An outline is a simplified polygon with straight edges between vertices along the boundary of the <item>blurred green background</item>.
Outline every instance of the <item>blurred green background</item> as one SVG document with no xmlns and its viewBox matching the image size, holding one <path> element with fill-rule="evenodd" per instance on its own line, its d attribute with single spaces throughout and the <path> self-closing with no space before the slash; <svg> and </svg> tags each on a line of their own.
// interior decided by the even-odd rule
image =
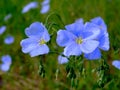
<svg viewBox="0 0 120 90">
<path fill-rule="evenodd" d="M 72 23 L 77 19 L 82 18 L 86 21 L 88 21 L 93 18 L 98 16 L 102 17 L 106 24 L 107 24 L 110 41 L 110 50 L 107 52 L 103 52 L 103 54 L 107 60 L 107 61 L 110 66 L 110 73 L 112 78 L 116 77 L 119 79 L 111 79 L 105 86 L 102 90 L 119 90 L 120 86 L 120 71 L 112 66 L 111 62 L 116 59 L 120 59 L 120 0 L 50 0 L 50 10 L 49 12 L 45 14 L 40 14 L 41 6 L 39 3 L 39 7 L 35 9 L 33 9 L 28 12 L 24 14 L 21 13 L 23 7 L 27 4 L 34 0 L 0 0 L 0 26 L 5 25 L 7 26 L 7 29 L 3 35 L 0 35 L 0 57 L 5 54 L 10 54 L 12 58 L 12 64 L 10 69 L 8 72 L 4 72 L 0 71 L 0 90 L 72 90 L 71 87 L 70 80 L 66 78 L 65 65 L 58 65 L 57 56 L 59 55 L 54 54 L 46 55 L 47 59 L 44 62 L 45 66 L 46 74 L 45 78 L 41 78 L 38 73 L 40 57 L 36 57 L 32 58 L 27 54 L 22 53 L 21 49 L 20 42 L 22 39 L 26 38 L 26 36 L 24 32 L 25 28 L 29 26 L 33 22 L 37 21 L 45 23 L 46 19 L 50 14 L 54 12 L 58 14 L 61 18 L 61 20 L 56 16 L 54 15 L 50 17 L 47 23 L 50 23 L 55 22 L 58 26 L 59 27 L 54 26 L 50 31 L 51 34 L 54 29 L 57 29 L 64 28 L 64 24 L 65 25 Z M 73 88 L 73 90 L 99 90 L 101 89 L 96 86 L 97 79 L 96 75 L 92 73 L 92 69 L 98 66 L 99 65 L 98 61 L 86 61 L 86 69 L 87 74 L 86 78 L 80 77 L 79 80 L 77 89 Z M 15 42 L 11 45 L 5 45 L 3 42 L 4 37 L 8 34 L 12 34 L 15 38 Z M 4 17 L 11 12 L 12 16 L 8 21 L 4 21 Z M 60 72 L 57 79 L 57 81 L 55 75 L 56 70 L 59 66 Z M 58 47 L 55 42 L 49 47 L 51 48 Z M 35 0 L 33 1 L 38 1 L 40 4 L 42 0 Z M 61 48 L 57 51 L 62 51 Z"/>
</svg>

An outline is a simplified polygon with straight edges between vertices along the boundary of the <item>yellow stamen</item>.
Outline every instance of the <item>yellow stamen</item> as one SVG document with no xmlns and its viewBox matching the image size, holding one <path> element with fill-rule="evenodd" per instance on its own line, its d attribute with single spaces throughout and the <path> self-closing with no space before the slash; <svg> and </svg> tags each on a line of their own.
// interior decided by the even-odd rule
<svg viewBox="0 0 120 90">
<path fill-rule="evenodd" d="M 44 39 L 41 39 L 40 41 L 40 45 L 42 45 L 46 43 Z"/>
<path fill-rule="evenodd" d="M 80 37 L 76 39 L 76 43 L 79 44 L 81 44 L 83 41 L 81 37 Z"/>
</svg>

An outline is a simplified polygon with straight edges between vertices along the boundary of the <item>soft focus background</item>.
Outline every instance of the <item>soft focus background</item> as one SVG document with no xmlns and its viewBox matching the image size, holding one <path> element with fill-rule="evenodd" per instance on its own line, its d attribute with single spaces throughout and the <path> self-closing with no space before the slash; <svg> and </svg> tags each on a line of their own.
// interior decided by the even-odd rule
<svg viewBox="0 0 120 90">
<path fill-rule="evenodd" d="M 119 90 L 120 88 L 120 70 L 117 69 L 111 65 L 111 62 L 116 59 L 120 59 L 120 0 L 50 0 L 50 10 L 46 13 L 39 13 L 42 8 L 41 2 L 42 4 L 43 0 L 34 0 L 34 1 L 38 2 L 38 7 L 30 10 L 26 13 L 22 13 L 22 8 L 29 3 L 33 0 L 0 0 L 0 27 L 4 25 L 6 25 L 6 31 L 2 34 L 0 36 L 0 58 L 4 55 L 9 54 L 12 58 L 12 63 L 10 67 L 9 71 L 6 72 L 0 71 L 0 90 L 70 90 L 71 88 L 70 80 L 66 78 L 65 65 L 58 65 L 57 56 L 59 56 L 55 54 L 45 55 L 46 59 L 44 62 L 46 73 L 46 74 L 45 78 L 41 78 L 38 73 L 39 68 L 39 64 L 40 56 L 32 58 L 27 54 L 22 53 L 21 49 L 20 42 L 22 39 L 26 38 L 26 36 L 24 32 L 25 28 L 29 26 L 33 22 L 37 21 L 45 23 L 46 22 L 46 18 L 52 13 L 56 13 L 61 17 L 57 17 L 57 15 L 53 15 L 49 18 L 47 22 L 47 26 L 51 23 L 55 23 L 59 26 L 55 26 L 48 32 L 52 33 L 54 29 L 55 30 L 62 28 L 66 25 L 72 23 L 76 20 L 80 18 L 82 18 L 86 21 L 90 21 L 89 20 L 98 16 L 102 17 L 106 24 L 107 24 L 110 41 L 110 50 L 107 52 L 103 52 L 103 54 L 107 60 L 107 61 L 110 66 L 110 73 L 111 77 L 110 81 L 106 84 L 103 90 Z M 92 73 L 92 69 L 93 69 L 99 65 L 98 61 L 85 61 L 86 63 L 86 71 L 87 75 L 86 78 L 80 77 L 79 79 L 79 83 L 77 89 L 78 90 L 99 90 L 101 89 L 96 86 L 97 79 L 96 75 Z M 13 43 L 9 45 L 4 43 L 4 40 L 7 35 L 12 35 L 14 38 L 14 43 Z M 55 48 L 59 51 L 63 51 L 55 44 L 57 43 L 52 43 L 50 47 L 51 48 Z M 58 68 L 60 69 L 57 80 L 55 75 L 57 67 Z M 8 15 L 12 15 L 7 19 L 4 18 Z M 56 36 L 54 36 L 53 39 L 54 41 Z M 117 80 L 112 78 L 117 77 Z"/>
</svg>

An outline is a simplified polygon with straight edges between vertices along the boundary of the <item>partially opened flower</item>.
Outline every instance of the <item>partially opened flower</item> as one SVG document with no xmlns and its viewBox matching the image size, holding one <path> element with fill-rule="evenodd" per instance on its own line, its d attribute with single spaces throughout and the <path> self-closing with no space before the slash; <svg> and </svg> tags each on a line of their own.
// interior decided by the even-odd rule
<svg viewBox="0 0 120 90">
<path fill-rule="evenodd" d="M 6 38 L 4 39 L 4 43 L 7 44 L 12 44 L 14 41 L 14 37 L 10 35 L 6 36 Z"/>
<path fill-rule="evenodd" d="M 39 7 L 38 6 L 38 2 L 32 2 L 28 3 L 22 10 L 22 13 L 25 13 L 32 9 Z"/>
<path fill-rule="evenodd" d="M 66 47 L 64 49 L 63 55 L 64 53 L 64 55 L 70 57 L 68 56 L 73 55 L 78 56 L 82 54 L 82 52 L 88 54 L 86 53 L 90 53 L 92 52 L 98 47 L 99 43 L 99 42 L 94 39 L 99 35 L 100 31 L 98 28 L 94 27 L 88 27 L 93 23 L 90 23 L 86 25 L 84 25 L 82 21 L 78 20 L 80 21 L 76 21 L 75 23 L 68 25 L 65 26 L 66 30 L 59 30 L 57 33 L 57 40 L 56 40 L 58 45 L 62 47 Z"/>
<path fill-rule="evenodd" d="M 58 58 L 58 62 L 59 64 L 63 64 L 68 62 L 68 58 L 61 55 L 59 55 Z"/>
<path fill-rule="evenodd" d="M 112 63 L 113 66 L 120 70 L 120 60 L 114 60 Z"/>
<path fill-rule="evenodd" d="M 20 43 L 22 47 L 22 51 L 25 53 L 29 53 L 31 57 L 37 56 L 40 55 L 47 54 L 49 51 L 49 49 L 47 45 L 45 44 L 50 40 L 50 36 L 47 30 L 43 24 L 39 22 L 35 22 L 31 24 L 30 27 L 29 27 L 25 29 L 25 34 L 29 37 L 27 39 L 23 39 Z"/>
<path fill-rule="evenodd" d="M 44 14 L 48 12 L 50 8 L 50 3 L 49 5 L 50 0 L 44 0 L 41 5 L 42 6 L 40 12 L 42 14 Z"/>
<path fill-rule="evenodd" d="M 95 60 L 101 58 L 101 54 L 100 49 L 106 51 L 110 50 L 109 49 L 109 39 L 107 30 L 107 26 L 106 25 L 101 17 L 97 17 L 93 19 L 92 18 L 91 23 L 93 23 L 94 27 L 98 27 L 100 29 L 100 33 L 96 39 L 98 42 L 99 40 L 99 44 L 98 48 L 97 48 L 92 52 L 88 54 L 85 54 L 85 57 L 90 60 Z"/>
<path fill-rule="evenodd" d="M 5 32 L 6 28 L 6 26 L 1 26 L 0 29 L 0 35 L 1 35 Z"/>
<path fill-rule="evenodd" d="M 12 60 L 10 55 L 5 55 L 1 57 L 2 65 L 1 63 L 0 68 L 2 71 L 6 71 L 5 72 L 9 70 L 11 63 L 12 65 Z"/>
</svg>

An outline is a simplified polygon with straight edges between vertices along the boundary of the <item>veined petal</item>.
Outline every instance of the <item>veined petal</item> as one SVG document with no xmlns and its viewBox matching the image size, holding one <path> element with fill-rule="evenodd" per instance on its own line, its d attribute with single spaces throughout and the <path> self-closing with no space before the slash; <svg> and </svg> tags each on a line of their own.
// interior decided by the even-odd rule
<svg viewBox="0 0 120 90">
<path fill-rule="evenodd" d="M 38 22 L 35 22 L 31 24 L 30 27 L 26 28 L 25 30 L 25 34 L 29 37 L 33 37 L 33 36 L 41 38 L 42 34 L 43 36 L 44 31 L 46 31 L 47 30 L 42 23 Z"/>
<path fill-rule="evenodd" d="M 34 38 L 30 37 L 32 38 L 28 38 L 21 41 L 20 44 L 22 47 L 22 52 L 27 53 L 34 49 L 35 48 L 37 48 L 35 47 L 39 45 L 39 39 L 32 37 Z M 37 43 L 37 41 L 38 41 L 38 42 Z"/>
<path fill-rule="evenodd" d="M 73 55 L 77 56 L 81 55 L 81 50 L 79 44 L 77 44 L 74 42 L 68 45 L 64 48 L 64 52 L 63 53 L 64 55 L 70 57 L 68 56 Z"/>
<path fill-rule="evenodd" d="M 99 49 L 100 48 L 96 48 L 92 53 L 89 53 L 84 55 L 86 59 L 87 58 L 89 60 L 96 60 L 101 58 L 101 53 Z"/>
<path fill-rule="evenodd" d="M 45 44 L 41 45 L 40 45 L 35 48 L 31 51 L 30 52 L 30 56 L 33 57 L 40 55 L 47 54 L 49 51 L 49 49 L 47 45 Z"/>
<path fill-rule="evenodd" d="M 85 22 L 85 31 L 83 33 L 84 38 L 87 39 L 97 39 L 98 35 L 99 37 L 100 31 L 100 30 L 95 24 L 87 22 L 86 24 Z"/>
<path fill-rule="evenodd" d="M 70 32 L 65 30 L 59 30 L 57 33 L 57 37 L 56 41 L 58 45 L 63 47 L 68 45 L 70 43 L 75 40 L 76 36 Z"/>
<path fill-rule="evenodd" d="M 120 60 L 114 60 L 112 63 L 112 65 L 120 70 Z"/>
<path fill-rule="evenodd" d="M 101 49 L 106 51 L 109 50 L 110 46 L 109 44 L 109 40 L 108 33 L 105 33 L 105 34 L 100 37 L 102 38 L 99 38 L 99 42 L 100 42 L 99 46 Z"/>
<path fill-rule="evenodd" d="M 77 36 L 81 35 L 81 33 L 84 29 L 84 25 L 82 21 L 76 21 L 76 22 L 65 26 L 66 30 L 72 33 Z"/>
<path fill-rule="evenodd" d="M 81 51 L 85 53 L 86 54 L 93 52 L 98 46 L 99 44 L 99 42 L 94 40 L 85 40 L 87 41 L 83 41 L 82 45 L 81 43 L 80 46 Z"/>
<path fill-rule="evenodd" d="M 58 62 L 59 64 L 63 64 L 68 62 L 68 59 L 67 58 L 60 55 L 58 57 Z"/>
<path fill-rule="evenodd" d="M 99 26 L 99 27 L 102 31 L 107 32 L 107 27 L 104 21 L 101 17 L 98 17 L 91 19 L 91 22 Z"/>
</svg>

